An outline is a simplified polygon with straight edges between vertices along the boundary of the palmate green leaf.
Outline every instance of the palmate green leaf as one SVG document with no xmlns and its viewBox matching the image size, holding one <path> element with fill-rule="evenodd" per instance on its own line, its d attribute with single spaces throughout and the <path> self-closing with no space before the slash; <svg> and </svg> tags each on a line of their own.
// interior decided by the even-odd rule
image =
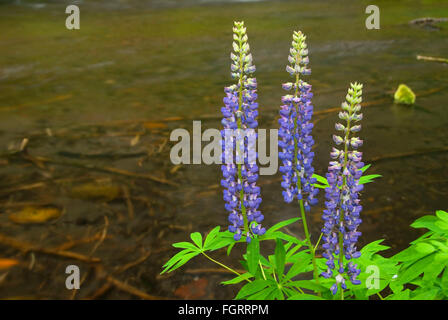
<svg viewBox="0 0 448 320">
<path fill-rule="evenodd" d="M 242 287 L 235 298 L 236 299 L 243 299 L 258 292 L 267 287 L 270 286 L 276 285 L 276 283 L 271 280 L 266 280 L 260 279 L 258 280 L 254 280 L 254 281 L 247 284 Z"/>
<path fill-rule="evenodd" d="M 316 284 L 315 282 L 308 280 L 298 280 L 296 281 L 292 281 L 285 284 L 285 286 L 311 290 L 317 293 L 325 292 L 330 290 L 328 288 L 320 284 Z"/>
<path fill-rule="evenodd" d="M 215 239 L 213 242 L 206 247 L 205 246 L 204 250 L 209 251 L 214 251 L 225 247 L 229 247 L 228 250 L 229 250 L 233 249 L 232 248 L 237 242 L 234 241 L 234 239 Z M 230 255 L 230 251 L 229 252 Z"/>
<path fill-rule="evenodd" d="M 427 242 L 434 246 L 436 249 L 440 251 L 440 254 L 448 254 L 448 238 L 440 237 L 433 237 L 429 239 L 428 238 Z M 444 260 L 448 261 L 448 257 L 447 256 Z"/>
<path fill-rule="evenodd" d="M 286 263 L 292 263 L 296 262 L 297 256 L 296 258 L 296 253 L 301 247 L 302 249 L 302 245 L 296 245 L 289 250 L 287 250 L 286 257 Z M 301 251 L 305 253 L 305 254 L 309 254 L 307 252 L 303 251 Z"/>
<path fill-rule="evenodd" d="M 272 300 L 273 294 L 276 290 L 279 290 L 275 287 L 267 287 L 254 294 L 247 297 L 245 298 L 248 300 Z"/>
<path fill-rule="evenodd" d="M 382 245 L 383 240 L 378 240 L 368 244 L 361 249 L 361 256 L 353 261 L 360 268 L 361 272 L 357 279 L 361 281 L 361 285 L 354 285 L 350 282 L 346 282 L 348 288 L 351 293 L 353 293 L 356 299 L 365 300 L 369 298 L 370 296 L 375 295 L 385 289 L 393 281 L 394 277 L 398 272 L 398 262 L 381 256 L 378 252 L 388 249 L 389 247 Z M 396 284 L 394 288 L 399 288 Z"/>
<path fill-rule="evenodd" d="M 440 251 L 436 253 L 435 259 L 435 263 L 439 263 L 439 262 L 443 264 L 448 264 L 448 252 L 447 252 Z"/>
<path fill-rule="evenodd" d="M 375 270 L 368 270 L 369 272 L 368 274 L 365 269 L 361 273 L 357 278 L 357 279 L 361 281 L 361 285 L 353 285 L 352 283 L 348 283 L 348 288 L 353 292 L 357 299 L 368 299 L 368 297 L 375 295 L 383 290 L 390 284 L 393 279 L 394 274 L 392 274 L 389 272 L 382 272 L 382 269 L 380 267 L 378 274 L 375 274 Z"/>
<path fill-rule="evenodd" d="M 417 250 L 416 245 L 412 245 L 412 246 L 407 248 L 400 252 L 390 258 L 394 261 L 403 262 L 409 262 L 416 261 L 428 255 L 424 250 L 420 251 Z"/>
<path fill-rule="evenodd" d="M 433 231 L 429 231 L 427 232 L 415 240 L 409 243 L 412 245 L 427 239 L 434 235 L 434 232 Z"/>
<path fill-rule="evenodd" d="M 279 288 L 275 288 L 275 289 L 271 291 L 271 292 L 266 298 L 266 300 L 284 300 L 284 296 L 282 292 Z"/>
<path fill-rule="evenodd" d="M 247 253 L 246 257 L 247 259 L 247 264 L 248 270 L 251 274 L 255 276 L 256 275 L 259 268 L 258 266 L 259 262 L 260 252 L 259 242 L 257 238 L 254 238 L 249 244 L 247 248 Z"/>
<path fill-rule="evenodd" d="M 359 178 L 359 183 L 360 185 L 370 183 L 374 181 L 374 179 L 381 177 L 383 176 L 378 174 L 373 174 L 371 175 L 361 176 L 360 180 Z"/>
<path fill-rule="evenodd" d="M 247 260 L 244 259 L 246 259 L 246 255 L 245 257 L 243 254 L 244 260 L 241 260 L 239 261 L 243 268 L 243 269 L 248 270 L 248 267 Z"/>
<path fill-rule="evenodd" d="M 203 246 L 202 245 L 202 236 L 199 232 L 195 232 L 190 235 L 190 236 L 194 243 L 195 243 L 201 250 Z"/>
<path fill-rule="evenodd" d="M 448 213 L 442 210 L 437 210 L 436 213 L 437 217 L 442 220 L 448 223 Z"/>
<path fill-rule="evenodd" d="M 308 248 L 307 248 L 303 250 L 297 253 L 296 253 L 286 260 L 287 263 L 291 263 L 294 264 L 300 260 L 304 259 L 305 260 L 306 260 L 311 256 Z"/>
<path fill-rule="evenodd" d="M 163 274 L 166 272 L 171 272 L 175 270 L 183 265 L 194 257 L 201 253 L 200 252 L 200 251 L 193 252 L 189 249 L 185 249 L 174 256 L 164 265 L 165 269 L 160 273 Z"/>
<path fill-rule="evenodd" d="M 353 294 L 355 299 L 358 300 L 369 300 L 369 296 L 373 295 L 370 293 L 368 293 L 368 290 L 364 288 L 365 289 L 359 290 L 351 290 L 351 291 Z M 351 296 L 350 294 L 349 296 Z"/>
<path fill-rule="evenodd" d="M 360 181 L 359 179 L 359 184 L 366 184 L 372 182 L 373 182 L 373 180 L 377 178 L 382 177 L 382 175 L 377 174 L 374 174 L 370 175 L 365 175 L 361 176 Z M 360 169 L 363 173 L 364 174 L 371 166 L 371 164 L 368 164 L 366 165 Z"/>
<path fill-rule="evenodd" d="M 202 236 L 197 232 L 190 235 L 195 244 L 188 242 L 180 242 L 172 244 L 173 247 L 178 248 L 184 249 L 176 254 L 163 265 L 164 269 L 161 273 L 169 272 L 173 271 L 181 266 L 187 262 L 192 258 L 202 252 Z"/>
<path fill-rule="evenodd" d="M 229 256 L 231 252 L 231 251 L 236 243 L 237 242 L 234 242 L 230 244 L 227 249 L 227 256 Z"/>
<path fill-rule="evenodd" d="M 362 257 L 366 257 L 368 259 L 376 253 L 382 251 L 389 249 L 390 247 L 382 245 L 381 243 L 385 240 L 384 239 L 380 239 L 372 242 L 366 245 L 360 250 L 361 254 Z"/>
<path fill-rule="evenodd" d="M 418 219 L 413 223 L 412 222 L 411 227 L 416 228 L 425 228 L 438 233 L 443 233 L 443 231 L 445 231 L 438 226 L 437 227 L 436 222 L 440 220 L 435 216 L 430 215 L 426 215 Z"/>
<path fill-rule="evenodd" d="M 371 164 L 368 164 L 366 165 L 360 169 L 364 174 L 365 172 L 366 171 L 371 167 Z"/>
<path fill-rule="evenodd" d="M 326 178 L 317 174 L 313 174 L 312 178 L 316 178 L 316 179 L 318 183 L 313 184 L 314 187 L 324 189 L 330 186 Z M 377 174 L 374 174 L 370 175 L 362 176 L 359 181 L 359 184 L 365 184 L 373 182 L 376 178 L 382 177 L 382 175 Z M 369 165 L 366 165 L 360 169 L 363 173 L 371 166 L 371 164 L 367 164 Z"/>
<path fill-rule="evenodd" d="M 415 245 L 415 250 L 419 252 L 420 253 L 425 254 L 429 254 L 435 251 L 436 250 L 434 246 L 427 242 L 420 242 Z"/>
<path fill-rule="evenodd" d="M 291 297 L 297 294 L 298 292 L 290 288 L 286 287 L 282 287 L 282 290 L 285 295 L 287 300 Z"/>
<path fill-rule="evenodd" d="M 176 248 L 180 248 L 189 249 L 193 251 L 197 251 L 201 250 L 192 243 L 188 242 L 177 242 L 179 243 L 175 243 L 171 245 Z"/>
<path fill-rule="evenodd" d="M 316 179 L 318 183 L 313 184 L 314 187 L 324 189 L 329 186 L 328 182 L 326 178 L 317 174 L 313 174 L 312 177 Z"/>
<path fill-rule="evenodd" d="M 413 263 L 408 267 L 403 270 L 400 270 L 399 274 L 397 279 L 398 283 L 403 284 L 408 283 L 416 278 L 422 273 L 424 272 L 425 268 L 426 267 L 434 261 L 435 254 L 430 254 Z"/>
<path fill-rule="evenodd" d="M 278 239 L 276 241 L 275 253 L 276 269 L 278 277 L 280 281 L 282 280 L 284 271 L 285 263 L 286 253 L 282 240 Z"/>
<path fill-rule="evenodd" d="M 204 250 L 213 251 L 229 246 L 233 247 L 233 245 L 238 242 L 236 242 L 233 237 L 233 234 L 226 230 L 224 232 L 214 231 L 217 227 L 213 230 L 211 231 L 209 235 L 206 239 L 204 243 Z M 215 232 L 214 233 L 213 235 L 212 233 L 213 231 Z M 211 235 L 212 238 L 210 238 Z"/>
<path fill-rule="evenodd" d="M 269 235 L 278 230 L 284 227 L 293 223 L 294 223 L 301 219 L 297 217 L 282 221 L 276 224 L 271 227 L 266 231 L 265 235 L 259 238 L 262 240 L 264 236 L 268 235 Z"/>
<path fill-rule="evenodd" d="M 208 248 L 215 240 L 219 234 L 220 228 L 220 226 L 217 226 L 208 233 L 204 242 L 204 249 L 207 250 L 208 250 Z"/>
<path fill-rule="evenodd" d="M 310 263 L 312 258 L 311 255 L 305 252 L 301 252 L 297 255 L 303 255 L 298 259 L 296 261 L 288 271 L 283 281 L 287 281 L 294 277 L 303 272 L 308 271 L 307 269 L 309 269 Z"/>
<path fill-rule="evenodd" d="M 324 299 L 318 296 L 302 293 L 304 294 L 299 293 L 295 295 L 288 298 L 288 300 L 324 300 Z"/>
<path fill-rule="evenodd" d="M 285 244 L 284 245 L 285 251 L 288 252 L 288 250 L 295 244 L 288 242 Z"/>
<path fill-rule="evenodd" d="M 442 288 L 448 292 L 448 267 L 447 267 L 444 272 L 441 279 L 441 284 Z"/>
<path fill-rule="evenodd" d="M 435 222 L 435 225 L 443 231 L 441 232 L 448 233 L 448 222 L 446 222 L 442 220 L 439 220 Z"/>
<path fill-rule="evenodd" d="M 175 255 L 162 266 L 165 267 L 169 267 L 173 265 L 177 262 L 185 255 L 188 253 L 192 252 L 192 250 L 188 249 L 186 249 L 179 252 Z"/>
<path fill-rule="evenodd" d="M 435 300 L 436 298 L 440 293 L 440 288 L 418 288 L 411 293 L 411 297 L 410 300 Z"/>
<path fill-rule="evenodd" d="M 277 287 L 275 291 L 274 290 L 272 294 L 274 299 L 280 300 L 284 300 L 285 298 L 283 291 L 279 288 Z"/>
<path fill-rule="evenodd" d="M 385 299 L 387 300 L 409 300 L 410 298 L 411 291 L 410 289 L 406 289 L 406 290 L 394 293 L 390 295 Z"/>
<path fill-rule="evenodd" d="M 249 279 L 254 276 L 253 275 L 247 272 L 246 272 L 229 280 L 221 282 L 221 284 L 227 285 L 240 283 L 241 282 Z"/>
<path fill-rule="evenodd" d="M 272 266 L 270 262 L 262 255 L 260 255 L 259 258 L 260 263 L 264 266 L 269 267 L 267 268 L 272 268 Z"/>
<path fill-rule="evenodd" d="M 434 282 L 442 272 L 445 268 L 448 263 L 448 260 L 444 260 L 443 262 L 439 261 L 436 261 L 437 257 L 437 253 L 435 256 L 434 262 L 429 265 L 425 268 L 423 277 L 422 279 L 423 281 Z"/>
<path fill-rule="evenodd" d="M 181 260 L 171 268 L 169 272 L 171 272 L 179 268 L 189 261 L 190 260 L 199 254 L 201 253 L 197 252 L 193 252 L 188 254 L 187 254 L 183 256 Z"/>
<path fill-rule="evenodd" d="M 295 244 L 303 246 L 304 244 L 304 242 L 300 240 L 295 237 L 284 233 L 280 231 L 276 231 L 272 233 L 267 237 L 262 240 L 274 239 L 278 239 L 277 238 L 290 242 L 291 242 Z"/>
<path fill-rule="evenodd" d="M 319 286 L 326 289 L 322 289 L 321 296 L 326 300 L 333 300 L 337 297 L 340 298 L 340 295 L 338 296 L 333 295 L 330 289 L 335 282 L 335 279 L 333 278 L 325 279 L 327 278 L 320 277 L 319 280 Z M 326 261 L 326 259 L 324 258 L 320 258 L 320 260 Z M 349 283 L 349 281 L 346 281 L 346 283 Z"/>
</svg>

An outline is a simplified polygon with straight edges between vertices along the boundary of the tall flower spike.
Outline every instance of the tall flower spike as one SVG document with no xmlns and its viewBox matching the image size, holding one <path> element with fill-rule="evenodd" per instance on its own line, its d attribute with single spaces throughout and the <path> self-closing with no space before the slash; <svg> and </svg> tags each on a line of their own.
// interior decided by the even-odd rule
<svg viewBox="0 0 448 320">
<path fill-rule="evenodd" d="M 290 65 L 286 66 L 286 71 L 295 78 L 295 83 L 289 82 L 282 85 L 284 89 L 293 93 L 282 97 L 282 105 L 280 111 L 279 128 L 279 147 L 283 150 L 279 154 L 282 164 L 279 169 L 283 174 L 283 180 L 281 184 L 284 189 L 283 194 L 284 200 L 288 203 L 292 201 L 295 197 L 299 200 L 303 199 L 305 210 L 310 211 L 310 205 L 317 204 L 317 197 L 318 190 L 312 186 L 317 180 L 312 177 L 314 170 L 312 165 L 314 154 L 311 150 L 314 143 L 311 133 L 313 126 L 311 120 L 313 112 L 311 85 L 300 79 L 300 75 L 309 75 L 311 72 L 307 66 L 309 62 L 306 40 L 306 36 L 300 31 L 294 31 L 292 45 L 288 59 Z"/>
<path fill-rule="evenodd" d="M 255 129 L 258 125 L 257 119 L 258 113 L 257 92 L 256 94 L 257 81 L 249 75 L 255 72 L 255 66 L 253 65 L 244 22 L 234 22 L 233 46 L 231 71 L 232 78 L 238 83 L 225 88 L 224 106 L 221 110 L 223 115 L 222 123 L 224 128 L 221 132 L 223 138 L 223 163 L 222 167 L 223 177 L 221 184 L 224 188 L 223 197 L 226 202 L 225 208 L 229 213 L 229 231 L 233 233 L 236 241 L 240 240 L 242 236 L 246 237 L 246 241 L 250 242 L 253 235 L 263 235 L 266 230 L 260 224 L 264 217 L 258 209 L 261 202 L 260 189 L 256 184 L 258 177 L 258 167 L 256 163 L 257 155 L 252 142 L 256 139 Z M 233 150 L 236 150 L 236 156 L 233 155 Z"/>
<path fill-rule="evenodd" d="M 360 280 L 356 279 L 360 272 L 356 264 L 349 260 L 360 257 L 361 253 L 357 249 L 356 245 L 358 238 L 361 234 L 357 229 L 361 222 L 360 215 L 362 208 L 360 204 L 359 193 L 364 187 L 358 183 L 362 173 L 361 169 L 365 164 L 361 161 L 362 153 L 356 150 L 362 145 L 362 140 L 355 136 L 362 127 L 357 123 L 363 118 L 360 112 L 362 97 L 362 84 L 354 83 L 348 90 L 346 101 L 342 103 L 342 110 L 339 114 L 339 118 L 345 123 L 336 123 L 335 127 L 337 131 L 341 132 L 341 136 L 334 134 L 333 139 L 336 145 L 342 145 L 342 150 L 334 148 L 330 154 L 332 159 L 329 164 L 327 178 L 329 186 L 325 189 L 326 195 L 326 208 L 323 212 L 324 227 L 322 228 L 323 238 L 323 257 L 327 259 L 327 271 L 320 274 L 326 278 L 331 278 L 335 269 L 337 273 L 335 277 L 336 282 L 331 289 L 335 295 L 339 286 L 343 289 L 347 288 L 345 282 L 346 278 L 354 284 L 361 284 Z M 343 261 L 344 257 L 348 262 L 345 267 Z M 335 265 L 335 259 L 338 260 Z"/>
</svg>

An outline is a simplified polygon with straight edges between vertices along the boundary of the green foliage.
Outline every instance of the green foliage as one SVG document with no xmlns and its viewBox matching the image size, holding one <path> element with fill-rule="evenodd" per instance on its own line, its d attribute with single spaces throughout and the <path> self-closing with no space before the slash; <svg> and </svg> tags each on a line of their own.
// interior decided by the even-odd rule
<svg viewBox="0 0 448 320">
<path fill-rule="evenodd" d="M 199 232 L 195 232 L 190 235 L 192 242 L 182 242 L 174 243 L 172 246 L 176 248 L 184 249 L 172 257 L 168 262 L 163 265 L 164 269 L 161 274 L 174 271 L 196 256 L 207 251 L 212 251 L 217 250 L 235 243 L 233 236 L 229 231 L 220 232 L 220 227 L 218 226 L 211 230 L 208 234 L 203 242 L 202 236 Z"/>
<path fill-rule="evenodd" d="M 399 271 L 393 284 L 390 286 L 393 292 L 389 299 L 405 296 L 409 299 L 427 300 L 442 299 L 448 299 L 448 213 L 439 209 L 434 216 L 424 216 L 415 221 L 411 226 L 415 228 L 425 228 L 430 230 L 412 243 L 409 247 L 392 257 L 391 260 L 398 262 L 400 267 Z M 412 290 L 408 290 L 409 284 L 416 288 Z"/>
<path fill-rule="evenodd" d="M 313 174 L 313 178 L 316 178 L 317 182 L 317 183 L 314 184 L 314 188 L 315 187 L 323 189 L 330 187 L 326 178 L 317 174 Z M 382 177 L 381 175 L 377 174 L 373 174 L 371 175 L 364 175 L 360 178 L 359 183 L 360 184 L 365 184 L 373 182 L 376 178 Z M 364 166 L 361 170 L 363 173 L 372 165 L 370 164 L 369 164 Z"/>
<path fill-rule="evenodd" d="M 244 240 L 234 241 L 233 234 L 228 231 L 221 231 L 218 225 L 204 237 L 196 231 L 190 235 L 191 242 L 176 242 L 172 246 L 181 250 L 164 264 L 162 274 L 176 270 L 198 255 L 201 255 L 236 275 L 220 284 L 225 285 L 243 284 L 235 299 L 260 300 L 276 299 L 281 300 L 318 300 L 325 299 L 334 300 L 342 297 L 333 295 L 330 289 L 335 280 L 322 278 L 313 279 L 313 256 L 315 249 L 310 250 L 306 242 L 280 230 L 300 220 L 300 218 L 293 218 L 276 223 L 261 236 L 255 236 L 248 245 Z M 353 261 L 361 271 L 359 278 L 361 285 L 354 285 L 346 281 L 347 288 L 343 293 L 343 299 L 369 300 L 374 297 L 389 300 L 418 299 L 448 299 L 448 213 L 440 210 L 434 215 L 421 217 L 412 224 L 412 228 L 424 228 L 429 230 L 409 245 L 406 249 L 389 258 L 385 257 L 379 253 L 390 248 L 382 244 L 384 240 L 379 240 L 369 243 L 360 250 L 361 256 Z M 229 256 L 234 246 L 239 244 L 247 246 L 240 262 L 245 272 L 240 273 L 210 257 L 209 253 L 224 248 Z M 275 241 L 274 252 L 266 256 L 262 254 L 261 246 L 264 241 Z M 315 262 L 319 273 L 327 269 L 325 258 L 316 258 Z M 314 174 L 317 180 L 316 187 L 324 188 L 329 184 L 324 177 Z M 360 184 L 370 183 L 381 175 L 363 175 Z M 366 165 L 361 169 L 364 173 L 371 165 Z M 383 297 L 384 293 L 390 294 Z"/>
<path fill-rule="evenodd" d="M 411 243 L 409 247 L 388 259 L 379 253 L 389 249 L 383 243 L 383 239 L 369 243 L 361 249 L 361 256 L 354 261 L 362 271 L 358 278 L 362 285 L 354 285 L 348 282 L 343 299 L 369 300 L 373 297 L 389 300 L 418 299 L 448 299 L 448 213 L 440 210 L 434 215 L 421 217 L 410 226 L 417 228 L 425 228 L 430 230 Z M 321 278 L 318 283 L 310 279 L 312 270 L 312 255 L 305 243 L 279 230 L 301 219 L 293 218 L 275 224 L 262 236 L 254 238 L 248 245 L 241 264 L 246 271 L 226 281 L 222 281 L 222 285 L 233 285 L 245 282 L 235 298 L 253 300 L 285 299 L 292 300 L 305 300 L 338 299 L 329 290 L 335 279 Z M 174 271 L 201 253 L 214 262 L 206 253 L 225 248 L 229 252 L 236 243 L 245 243 L 245 240 L 234 241 L 233 236 L 229 231 L 221 231 L 219 226 L 211 230 L 204 238 L 197 232 L 190 234 L 191 242 L 174 242 L 173 247 L 182 249 L 165 264 L 162 273 Z M 266 257 L 261 254 L 260 243 L 269 240 L 274 240 L 276 245 L 273 254 Z M 325 259 L 319 258 L 315 260 L 320 271 L 326 270 Z M 382 297 L 381 292 L 391 292 L 388 296 Z"/>
</svg>

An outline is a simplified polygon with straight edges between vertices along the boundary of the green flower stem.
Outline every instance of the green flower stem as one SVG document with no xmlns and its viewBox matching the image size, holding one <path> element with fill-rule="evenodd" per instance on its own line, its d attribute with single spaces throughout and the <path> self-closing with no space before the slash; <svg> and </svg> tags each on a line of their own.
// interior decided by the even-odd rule
<svg viewBox="0 0 448 320">
<path fill-rule="evenodd" d="M 304 291 L 299 287 L 292 287 L 302 294 L 304 294 Z M 292 282 L 291 280 L 290 282 Z"/>
<path fill-rule="evenodd" d="M 242 122 L 241 118 L 242 110 L 242 106 L 243 84 L 243 75 L 244 71 L 243 64 L 242 48 L 242 44 L 241 40 L 238 40 L 240 49 L 239 64 L 240 62 L 240 76 L 238 82 L 239 86 L 238 91 L 239 89 L 239 96 L 238 107 L 239 115 L 237 118 L 237 122 L 238 130 L 242 129 Z M 240 195 L 241 211 L 243 217 L 244 225 L 244 233 L 248 233 L 249 229 L 248 221 L 246 213 L 246 209 L 243 203 L 244 199 L 244 192 L 243 187 L 240 191 Z M 238 174 L 238 178 L 243 185 L 242 172 L 242 165 L 239 163 L 237 163 Z M 241 154 L 238 141 L 236 143 L 237 150 L 237 154 Z M 244 159 L 244 154 L 243 157 Z"/>
<path fill-rule="evenodd" d="M 351 119 L 353 108 L 353 103 L 351 103 L 351 105 L 349 109 L 349 117 L 348 115 L 346 130 L 344 142 L 345 146 L 344 147 L 344 162 L 341 170 L 343 171 L 347 166 L 347 160 L 348 144 L 350 132 L 350 127 Z M 339 266 L 343 266 L 344 253 L 343 252 L 343 235 L 340 231 L 339 234 Z M 344 212 L 340 209 L 340 212 L 339 223 L 342 225 L 344 221 Z M 343 178 L 343 184 L 341 188 L 341 193 L 345 188 L 347 183 L 347 179 L 345 175 Z M 344 295 L 342 287 L 341 288 L 341 300 L 344 300 Z M 342 209 L 343 200 L 342 196 L 341 195 L 340 206 Z"/>
<path fill-rule="evenodd" d="M 305 234 L 308 246 L 312 255 L 313 272 L 314 278 L 317 284 L 319 284 L 319 276 L 316 262 L 315 253 L 315 249 L 313 245 L 312 244 L 307 224 L 306 216 L 303 203 L 303 199 L 302 199 L 298 201 L 299 203 L 302 221 Z"/>
<path fill-rule="evenodd" d="M 260 270 L 261 268 L 262 275 L 265 281 L 266 279 L 266 278 L 263 267 L 260 260 L 257 262 L 259 262 Z"/>
<path fill-rule="evenodd" d="M 314 248 L 314 251 L 316 251 L 319 244 L 322 238 L 323 234 L 324 233 L 321 233 L 317 242 Z"/>
<path fill-rule="evenodd" d="M 220 262 L 215 260 L 209 256 L 204 252 L 201 252 L 206 258 L 222 267 L 227 270 L 239 276 L 241 276 L 242 275 L 233 269 L 227 266 Z M 244 279 L 247 280 L 245 281 L 252 282 L 252 281 L 248 279 Z"/>
</svg>

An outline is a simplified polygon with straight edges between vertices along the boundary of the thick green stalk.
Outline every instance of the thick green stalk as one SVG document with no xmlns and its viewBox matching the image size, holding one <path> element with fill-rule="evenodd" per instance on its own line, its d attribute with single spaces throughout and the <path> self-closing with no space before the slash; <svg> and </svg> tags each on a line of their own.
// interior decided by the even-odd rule
<svg viewBox="0 0 448 320">
<path fill-rule="evenodd" d="M 204 252 L 201 252 L 206 258 L 222 267 L 227 270 L 239 276 L 241 275 L 240 273 L 229 267 L 220 262 L 215 260 L 209 256 Z M 244 279 L 247 280 L 245 281 L 252 282 L 252 281 L 248 279 Z"/>
<path fill-rule="evenodd" d="M 347 166 L 347 160 L 348 144 L 350 132 L 350 125 L 353 107 L 353 102 L 349 109 L 349 115 L 347 121 L 346 131 L 344 141 L 345 146 L 344 147 L 344 160 L 342 168 L 342 173 Z M 339 231 L 339 266 L 343 266 L 343 260 L 344 256 L 343 249 L 343 234 Z M 341 226 L 344 221 L 344 213 L 342 210 L 343 198 L 341 196 L 340 205 L 339 222 Z M 341 194 L 345 188 L 347 183 L 347 179 L 344 174 L 343 180 L 343 184 L 341 190 Z M 344 296 L 342 286 L 341 289 L 341 300 L 344 300 Z"/>
<path fill-rule="evenodd" d="M 241 118 L 242 110 L 243 80 L 243 76 L 244 70 L 243 65 L 242 46 L 242 42 L 243 41 L 239 40 L 240 50 L 239 63 L 240 63 L 239 67 L 240 73 L 239 81 L 238 82 L 239 86 L 238 91 L 239 89 L 239 96 L 238 107 L 239 115 L 237 118 L 237 124 L 238 130 L 242 130 L 242 122 Z M 240 195 L 241 211 L 243 217 L 244 225 L 244 233 L 248 233 L 249 229 L 248 221 L 246 213 L 246 209 L 243 203 L 244 199 L 244 192 L 243 187 L 240 191 Z M 242 185 L 243 184 L 242 173 L 242 164 L 237 162 L 238 178 Z M 237 150 L 237 155 L 241 155 L 241 151 L 239 147 L 239 143 L 237 140 L 236 144 Z"/>
</svg>

